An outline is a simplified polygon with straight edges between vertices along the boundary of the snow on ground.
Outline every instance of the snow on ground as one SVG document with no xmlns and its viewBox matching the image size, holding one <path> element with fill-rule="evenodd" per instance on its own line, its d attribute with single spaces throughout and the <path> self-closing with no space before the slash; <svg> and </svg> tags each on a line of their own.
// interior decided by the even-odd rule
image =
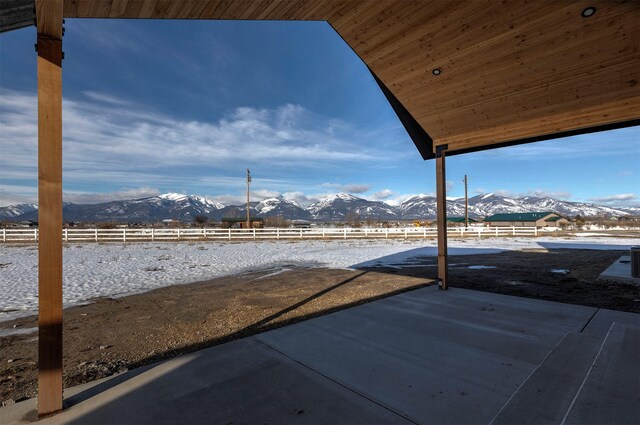
<svg viewBox="0 0 640 425">
<path fill-rule="evenodd" d="M 138 293 L 165 286 L 188 283 L 247 271 L 264 270 L 275 272 L 292 267 L 318 267 L 345 268 L 380 265 L 399 266 L 415 257 L 435 257 L 437 253 L 436 242 L 432 240 L 364 240 L 328 241 L 309 240 L 305 241 L 268 241 L 236 243 L 203 242 L 189 243 L 93 244 L 70 244 L 64 248 L 63 263 L 64 277 L 63 290 L 65 307 L 80 304 L 94 298 L 107 296 L 114 297 Z M 32 245 L 16 246 L 0 245 L 0 321 L 34 313 L 37 309 L 37 247 Z M 640 243 L 638 239 L 610 238 L 542 238 L 527 238 L 453 239 L 449 241 L 449 254 L 455 255 L 497 253 L 506 250 L 542 249 L 551 248 L 614 249 L 627 249 Z"/>
</svg>

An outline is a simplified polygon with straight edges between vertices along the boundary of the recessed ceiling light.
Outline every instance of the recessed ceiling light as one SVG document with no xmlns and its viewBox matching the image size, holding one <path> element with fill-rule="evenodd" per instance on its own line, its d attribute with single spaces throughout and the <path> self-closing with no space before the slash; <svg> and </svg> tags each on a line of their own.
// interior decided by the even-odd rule
<svg viewBox="0 0 640 425">
<path fill-rule="evenodd" d="M 434 68 L 436 69 L 433 69 L 432 73 L 437 76 L 441 74 L 442 70 L 438 68 Z"/>
<path fill-rule="evenodd" d="M 589 7 L 585 9 L 581 12 L 582 17 L 586 18 L 594 15 L 596 11 L 596 8 L 594 7 Z"/>
</svg>

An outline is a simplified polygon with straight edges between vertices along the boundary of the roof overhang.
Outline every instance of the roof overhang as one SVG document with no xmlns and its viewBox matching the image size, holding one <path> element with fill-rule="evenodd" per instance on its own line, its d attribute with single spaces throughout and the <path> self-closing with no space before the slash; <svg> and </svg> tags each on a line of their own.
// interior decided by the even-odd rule
<svg viewBox="0 0 640 425">
<path fill-rule="evenodd" d="M 234 1 L 212 0 L 110 0 L 90 1 L 64 0 L 64 18 L 235 19 L 242 20 L 326 20 L 366 64 L 424 158 L 433 158 L 437 149 L 446 147 L 447 155 L 458 154 L 640 124 L 640 2 L 619 0 L 566 1 L 548 0 L 529 1 L 425 0 L 250 0 Z M 34 0 L 2 0 L 1 30 L 5 31 L 33 24 Z M 596 12 L 585 17 L 584 10 L 593 7 Z"/>
</svg>

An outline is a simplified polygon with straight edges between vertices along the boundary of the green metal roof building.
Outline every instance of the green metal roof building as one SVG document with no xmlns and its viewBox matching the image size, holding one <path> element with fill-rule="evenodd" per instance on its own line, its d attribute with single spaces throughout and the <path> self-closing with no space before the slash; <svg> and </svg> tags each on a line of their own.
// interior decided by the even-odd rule
<svg viewBox="0 0 640 425">
<path fill-rule="evenodd" d="M 465 217 L 455 216 L 453 217 L 447 217 L 447 222 L 452 223 L 458 224 L 460 223 L 464 224 L 465 222 Z M 468 219 L 469 223 L 478 223 L 478 221 L 472 218 L 470 218 Z"/>
<path fill-rule="evenodd" d="M 570 221 L 554 212 L 547 211 L 547 212 L 510 213 L 496 214 L 486 217 L 484 221 L 489 225 L 498 227 L 503 226 L 528 227 L 534 226 L 539 227 L 556 227 L 562 224 L 568 224 Z"/>
</svg>

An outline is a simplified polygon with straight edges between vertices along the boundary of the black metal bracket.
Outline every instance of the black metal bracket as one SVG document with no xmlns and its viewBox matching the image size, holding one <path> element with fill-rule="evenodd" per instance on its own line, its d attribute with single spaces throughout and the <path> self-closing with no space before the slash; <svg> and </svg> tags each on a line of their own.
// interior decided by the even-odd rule
<svg viewBox="0 0 640 425">
<path fill-rule="evenodd" d="M 433 148 L 433 140 L 417 121 L 395 96 L 385 85 L 370 68 L 368 69 L 403 126 L 424 160 L 434 159 Z"/>
<path fill-rule="evenodd" d="M 448 149 L 448 144 L 442 144 L 444 145 L 440 145 L 436 146 L 436 151 L 435 156 L 438 157 L 442 157 L 443 152 L 447 151 Z"/>
</svg>

